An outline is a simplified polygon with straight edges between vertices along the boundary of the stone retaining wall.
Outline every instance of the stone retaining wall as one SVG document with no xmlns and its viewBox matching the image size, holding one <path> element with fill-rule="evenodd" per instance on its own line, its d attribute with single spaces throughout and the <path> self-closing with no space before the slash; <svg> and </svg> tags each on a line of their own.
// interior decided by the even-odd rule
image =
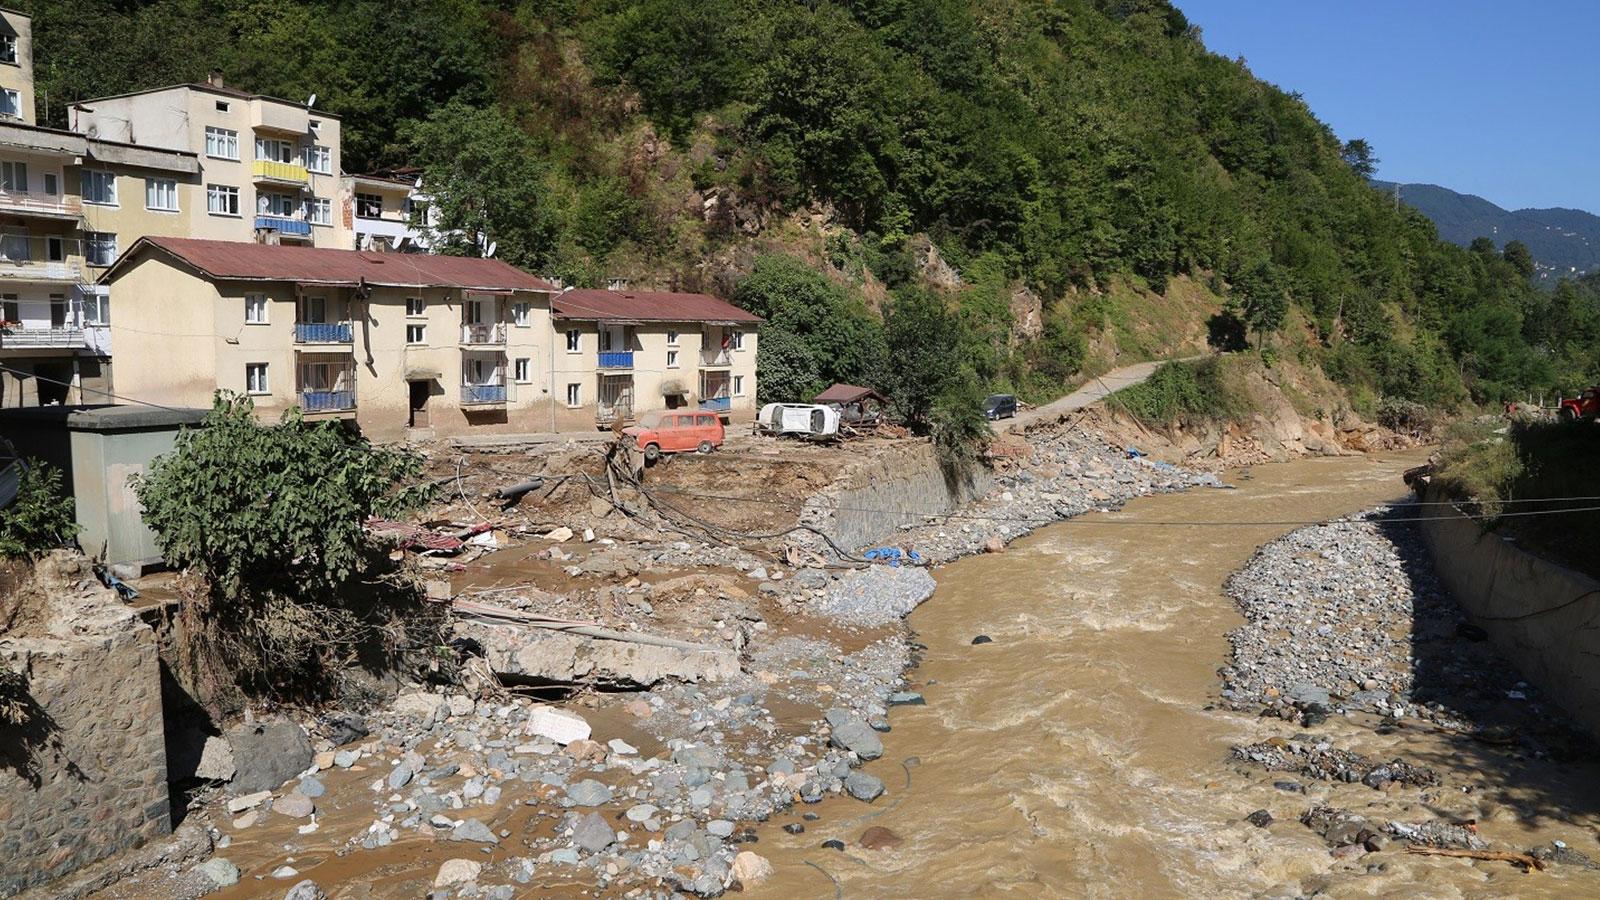
<svg viewBox="0 0 1600 900">
<path fill-rule="evenodd" d="M 841 475 L 830 487 L 809 502 L 801 521 L 828 534 L 841 548 L 852 550 L 876 544 L 893 543 L 902 523 L 918 523 L 921 516 L 947 514 L 969 500 L 986 494 L 995 482 L 991 470 L 975 464 L 958 473 L 946 473 L 930 442 L 907 443 L 904 448 L 897 448 Z"/>
<path fill-rule="evenodd" d="M 111 594 L 102 590 L 86 569 L 54 585 L 66 596 L 50 598 L 54 620 L 24 637 L 0 636 L 0 666 L 25 674 L 31 715 L 25 725 L 0 724 L 0 896 L 9 896 L 171 831 L 158 656 L 153 632 Z M 61 564 L 54 559 L 41 561 L 41 566 Z M 85 576 L 93 588 L 81 587 Z"/>
<path fill-rule="evenodd" d="M 1477 523 L 1447 506 L 1432 506 L 1419 524 L 1441 580 L 1519 672 L 1562 705 L 1577 723 L 1600 740 L 1600 668 L 1593 661 L 1600 653 L 1600 630 L 1593 627 L 1600 614 L 1600 581 L 1529 553 L 1507 539 L 1493 533 L 1484 534 Z M 1447 498 L 1431 487 L 1423 492 L 1424 499 L 1435 502 Z"/>
</svg>

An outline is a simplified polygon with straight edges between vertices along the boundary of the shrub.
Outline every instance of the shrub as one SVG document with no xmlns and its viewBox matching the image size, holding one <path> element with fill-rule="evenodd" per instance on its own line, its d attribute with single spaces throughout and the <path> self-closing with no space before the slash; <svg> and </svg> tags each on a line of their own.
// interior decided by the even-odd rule
<svg viewBox="0 0 1600 900">
<path fill-rule="evenodd" d="M 1168 363 L 1160 367 L 1147 381 L 1113 394 L 1113 401 L 1149 427 L 1165 427 L 1175 423 L 1190 424 L 1206 421 L 1234 421 L 1246 418 L 1253 408 L 1248 396 L 1223 359 L 1213 357 L 1195 362 Z"/>
<path fill-rule="evenodd" d="M 34 459 L 23 461 L 17 497 L 12 505 L 0 511 L 0 556 L 15 557 L 32 555 L 70 542 L 79 531 L 75 519 L 73 498 L 62 495 L 60 470 Z"/>
</svg>

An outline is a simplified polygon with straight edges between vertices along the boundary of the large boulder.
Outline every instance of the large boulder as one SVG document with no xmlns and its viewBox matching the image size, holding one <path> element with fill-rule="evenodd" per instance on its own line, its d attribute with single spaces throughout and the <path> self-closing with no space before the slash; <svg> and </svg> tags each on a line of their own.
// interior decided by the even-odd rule
<svg viewBox="0 0 1600 900">
<path fill-rule="evenodd" d="M 244 794 L 277 788 L 296 775 L 310 767 L 314 754 L 308 736 L 297 723 L 286 721 L 236 726 L 225 734 L 231 750 L 236 772 L 229 789 L 235 794 Z"/>
</svg>

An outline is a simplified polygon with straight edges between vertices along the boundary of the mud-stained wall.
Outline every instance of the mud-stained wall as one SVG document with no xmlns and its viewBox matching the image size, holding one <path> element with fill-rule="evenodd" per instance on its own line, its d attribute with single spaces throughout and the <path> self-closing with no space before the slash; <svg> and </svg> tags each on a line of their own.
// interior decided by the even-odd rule
<svg viewBox="0 0 1600 900">
<path fill-rule="evenodd" d="M 1477 523 L 1446 506 L 1430 507 L 1430 518 L 1419 523 L 1441 579 L 1472 618 L 1525 677 L 1558 701 L 1579 725 L 1600 739 L 1600 669 L 1593 661 L 1600 653 L 1600 581 L 1536 556 L 1493 533 L 1484 534 Z M 1447 499 L 1430 487 L 1423 498 L 1432 501 Z"/>
<path fill-rule="evenodd" d="M 81 578 L 94 579 L 85 566 L 74 574 L 68 561 L 56 586 L 75 596 L 50 599 L 56 611 L 54 622 L 23 632 L 28 636 L 0 635 L 0 666 L 23 674 L 28 682 L 23 701 L 28 714 L 24 724 L 0 724 L 0 897 L 10 896 L 171 831 L 157 645 L 152 630 L 97 584 L 87 593 L 70 586 Z"/>
<path fill-rule="evenodd" d="M 995 483 L 992 471 L 976 463 L 951 472 L 942 466 L 932 445 L 925 442 L 907 443 L 904 447 L 876 457 L 842 474 L 830 487 L 809 501 L 800 521 L 826 533 L 840 547 L 850 551 L 871 545 L 893 544 L 902 524 L 919 523 L 922 516 L 947 514 L 968 500 L 986 494 Z"/>
</svg>

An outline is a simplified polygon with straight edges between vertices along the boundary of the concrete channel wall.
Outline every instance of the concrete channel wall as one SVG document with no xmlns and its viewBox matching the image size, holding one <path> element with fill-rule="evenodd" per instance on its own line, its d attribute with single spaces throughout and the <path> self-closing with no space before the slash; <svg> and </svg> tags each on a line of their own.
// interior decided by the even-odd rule
<svg viewBox="0 0 1600 900">
<path fill-rule="evenodd" d="M 1428 507 L 1433 520 L 1419 523 L 1441 579 L 1476 623 L 1486 630 L 1497 647 L 1522 674 L 1558 702 L 1581 727 L 1600 740 L 1600 667 L 1593 662 L 1600 654 L 1600 581 L 1529 553 L 1507 539 L 1493 533 L 1483 533 L 1477 523 L 1447 506 Z M 1423 498 L 1432 501 L 1447 499 L 1430 487 Z"/>
<path fill-rule="evenodd" d="M 918 523 L 921 516 L 949 513 L 968 500 L 985 495 L 994 485 L 994 473 L 980 465 L 972 465 L 958 473 L 946 472 L 930 442 L 916 442 L 886 454 L 844 474 L 825 492 L 814 499 L 803 520 L 829 535 L 841 548 L 852 550 L 879 544 L 892 544 L 903 523 Z"/>
</svg>

